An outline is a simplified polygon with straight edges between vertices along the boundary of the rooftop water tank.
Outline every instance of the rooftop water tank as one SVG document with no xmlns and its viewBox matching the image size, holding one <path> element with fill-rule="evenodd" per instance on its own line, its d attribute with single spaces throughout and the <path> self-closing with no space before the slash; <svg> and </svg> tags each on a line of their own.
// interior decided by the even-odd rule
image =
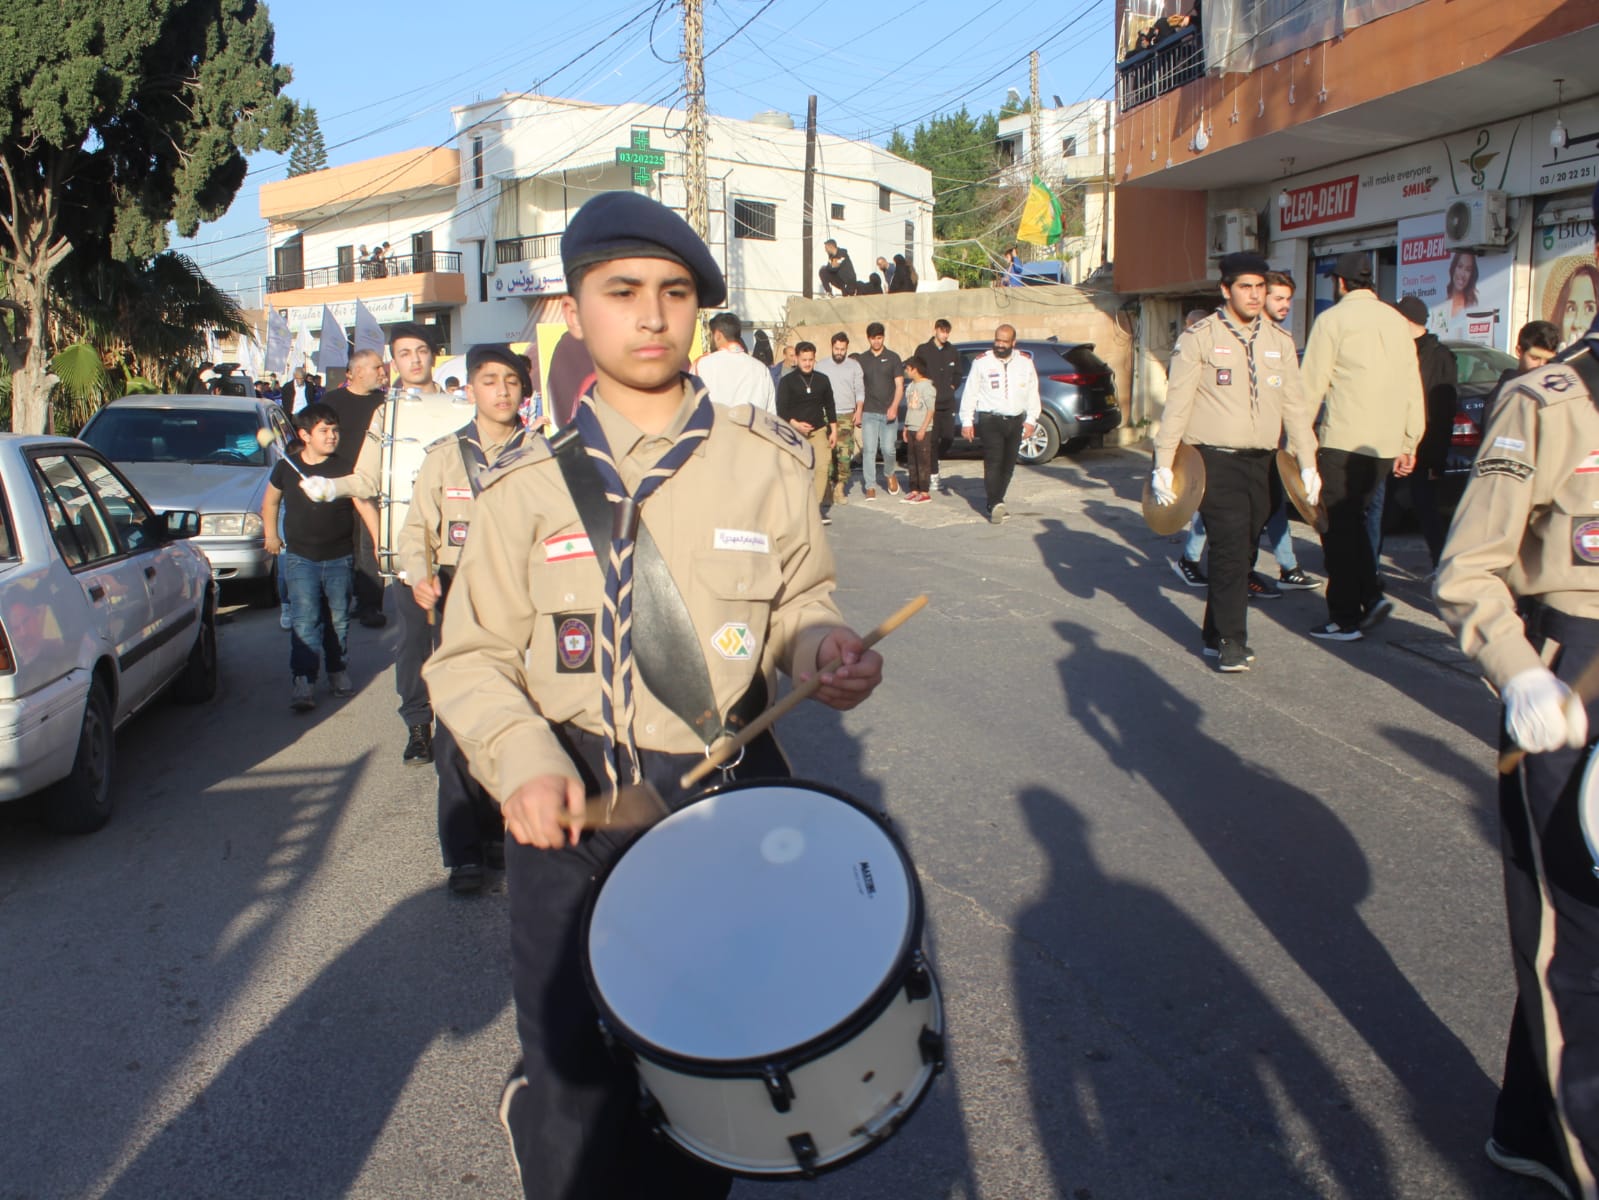
<svg viewBox="0 0 1599 1200">
<path fill-rule="evenodd" d="M 775 110 L 768 110 L 757 113 L 750 118 L 750 123 L 772 127 L 792 130 L 796 126 L 791 114 Z"/>
</svg>

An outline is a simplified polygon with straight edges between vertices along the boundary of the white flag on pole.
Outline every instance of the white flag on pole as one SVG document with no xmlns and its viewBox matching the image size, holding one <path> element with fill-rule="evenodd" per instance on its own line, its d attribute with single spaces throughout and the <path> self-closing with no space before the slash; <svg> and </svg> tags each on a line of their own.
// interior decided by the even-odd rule
<svg viewBox="0 0 1599 1200">
<path fill-rule="evenodd" d="M 253 336 L 246 334 L 239 335 L 238 354 L 240 371 L 253 379 L 260 378 L 262 374 L 262 363 L 260 351 Z"/>
<path fill-rule="evenodd" d="M 324 372 L 330 368 L 348 366 L 349 342 L 341 325 L 337 322 L 328 306 L 324 304 L 319 348 L 317 355 L 318 372 Z"/>
<path fill-rule="evenodd" d="M 215 328 L 208 325 L 204 330 L 204 336 L 206 360 L 214 364 L 221 360 L 221 352 Z"/>
<path fill-rule="evenodd" d="M 385 349 L 385 339 L 377 320 L 358 298 L 355 312 L 353 350 L 357 352 L 364 350 L 372 350 L 382 356 Z"/>
<path fill-rule="evenodd" d="M 263 366 L 266 371 L 280 376 L 287 375 L 292 336 L 284 315 L 275 308 L 269 308 L 267 315 L 267 334 L 264 352 Z"/>
<path fill-rule="evenodd" d="M 296 368 L 303 367 L 308 371 L 313 370 L 312 357 L 314 346 L 308 327 L 301 326 L 294 338 L 291 360 L 292 367 Z"/>
</svg>

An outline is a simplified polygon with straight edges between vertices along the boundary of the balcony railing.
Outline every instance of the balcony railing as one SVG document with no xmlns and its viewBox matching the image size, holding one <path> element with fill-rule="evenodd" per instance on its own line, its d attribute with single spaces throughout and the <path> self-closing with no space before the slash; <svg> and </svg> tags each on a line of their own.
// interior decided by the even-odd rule
<svg viewBox="0 0 1599 1200">
<path fill-rule="evenodd" d="M 292 273 L 270 275 L 266 277 L 266 291 L 272 293 L 323 287 L 363 280 L 433 272 L 461 274 L 461 251 L 446 251 L 420 254 L 392 255 L 378 261 L 359 262 Z"/>
<path fill-rule="evenodd" d="M 1151 48 L 1135 52 L 1118 64 L 1117 87 L 1119 111 L 1125 113 L 1204 75 L 1205 65 L 1202 30 L 1196 25 Z"/>
<path fill-rule="evenodd" d="M 559 255 L 562 232 L 555 232 L 496 241 L 496 265 L 555 257 Z"/>
</svg>

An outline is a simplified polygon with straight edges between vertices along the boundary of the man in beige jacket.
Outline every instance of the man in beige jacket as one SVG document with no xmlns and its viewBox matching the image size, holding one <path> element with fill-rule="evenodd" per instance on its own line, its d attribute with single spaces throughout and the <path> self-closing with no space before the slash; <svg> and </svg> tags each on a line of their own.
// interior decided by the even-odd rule
<svg viewBox="0 0 1599 1200">
<path fill-rule="evenodd" d="M 1339 256 L 1334 272 L 1338 303 L 1318 318 L 1311 329 L 1302 368 L 1304 390 L 1313 409 L 1320 404 L 1318 463 L 1329 525 L 1323 537 L 1329 621 L 1310 632 L 1323 640 L 1354 641 L 1386 617 L 1394 605 L 1381 594 L 1374 551 L 1366 531 L 1365 515 L 1379 481 L 1391 473 L 1402 478 L 1414 469 L 1416 448 L 1425 430 L 1425 410 L 1415 343 L 1407 320 L 1374 293 L 1369 253 L 1347 252 Z"/>
</svg>

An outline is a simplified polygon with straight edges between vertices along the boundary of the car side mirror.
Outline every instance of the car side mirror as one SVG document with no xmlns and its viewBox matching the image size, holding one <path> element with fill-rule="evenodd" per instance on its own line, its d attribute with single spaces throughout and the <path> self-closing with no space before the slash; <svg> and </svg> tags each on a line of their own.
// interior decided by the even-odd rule
<svg viewBox="0 0 1599 1200">
<path fill-rule="evenodd" d="M 164 535 L 171 540 L 181 540 L 195 537 L 200 531 L 200 513 L 188 510 L 169 510 L 161 513 Z"/>
</svg>

